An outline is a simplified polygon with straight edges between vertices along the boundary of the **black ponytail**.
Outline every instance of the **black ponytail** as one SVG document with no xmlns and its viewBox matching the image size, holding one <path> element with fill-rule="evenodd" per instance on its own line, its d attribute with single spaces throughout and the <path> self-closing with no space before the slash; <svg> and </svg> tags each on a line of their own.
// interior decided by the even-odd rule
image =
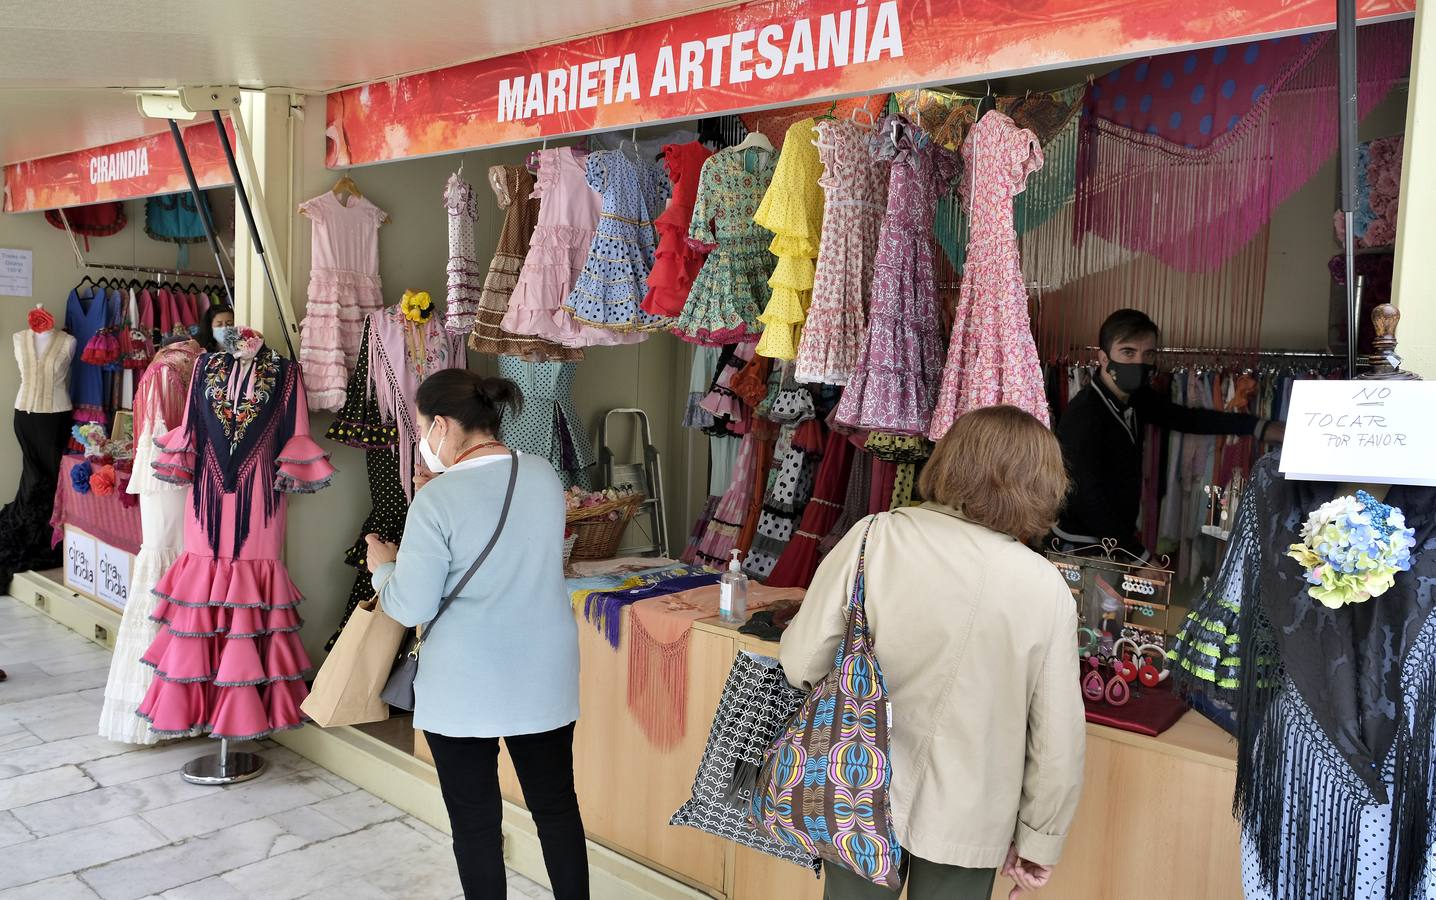
<svg viewBox="0 0 1436 900">
<path fill-rule="evenodd" d="M 522 406 L 522 393 L 514 382 L 500 377 L 485 377 L 465 369 L 452 368 L 433 373 L 419 387 L 416 400 L 419 413 L 430 418 L 441 416 L 456 421 L 465 431 L 476 431 L 497 435 L 506 407 L 518 412 Z"/>
</svg>

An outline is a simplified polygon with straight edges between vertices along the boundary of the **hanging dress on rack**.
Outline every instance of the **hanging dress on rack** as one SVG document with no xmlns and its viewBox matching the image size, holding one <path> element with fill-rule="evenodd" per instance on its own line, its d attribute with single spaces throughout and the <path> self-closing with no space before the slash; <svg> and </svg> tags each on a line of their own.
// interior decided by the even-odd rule
<svg viewBox="0 0 1436 900">
<path fill-rule="evenodd" d="M 347 377 L 357 361 L 364 317 L 383 306 L 378 263 L 378 231 L 388 215 L 368 199 L 352 195 L 345 204 L 330 190 L 300 205 L 300 211 L 312 221 L 311 263 L 308 302 L 301 328 L 301 358 L 309 407 L 317 411 L 336 411 L 344 404 Z"/>
<path fill-rule="evenodd" d="M 489 183 L 505 216 L 495 252 L 485 279 L 472 332 L 468 340 L 469 348 L 481 353 L 514 356 L 535 362 L 583 359 L 583 351 L 531 336 L 521 335 L 505 330 L 502 325 L 514 289 L 529 251 L 530 239 L 540 214 L 540 202 L 533 194 L 534 176 L 521 166 L 500 165 L 489 168 Z"/>
<path fill-rule="evenodd" d="M 594 451 L 574 403 L 572 391 L 578 365 L 571 362 L 532 363 L 511 357 L 500 357 L 498 361 L 499 374 L 519 385 L 523 402 L 520 411 L 506 410 L 501 429 L 501 440 L 511 448 L 547 459 L 553 466 L 565 488 L 577 485 L 587 488 L 591 485 L 589 469 L 595 462 Z"/>
<path fill-rule="evenodd" d="M 103 738 L 124 743 L 151 744 L 160 740 L 136 711 L 154 681 L 154 670 L 140 661 L 159 633 L 160 625 L 151 618 L 158 600 L 152 589 L 183 551 L 187 487 L 157 478 L 152 466 L 158 454 L 154 441 L 183 420 L 193 369 L 203 350 L 197 342 L 188 339 L 160 349 L 136 386 L 134 415 L 135 455 L 127 492 L 138 496 L 142 528 L 142 544 L 133 564 L 128 597 L 116 639 L 97 733 Z"/>
<path fill-rule="evenodd" d="M 846 428 L 923 435 L 929 425 L 941 376 L 942 362 L 940 311 L 935 289 L 933 238 L 936 205 L 960 166 L 956 155 L 932 142 L 925 132 L 899 116 L 885 116 L 871 142 L 874 159 L 891 159 L 887 210 L 882 223 L 875 262 L 867 329 L 858 365 L 835 412 L 834 422 Z"/>
<path fill-rule="evenodd" d="M 695 206 L 702 166 L 714 154 L 705 144 L 696 141 L 691 143 L 666 145 L 663 149 L 663 156 L 672 185 L 672 198 L 654 225 L 659 236 L 654 265 L 649 275 L 647 293 L 642 304 L 643 310 L 655 316 L 675 317 L 681 314 L 694 280 L 704 261 L 707 253 L 687 241 Z"/>
<path fill-rule="evenodd" d="M 334 472 L 325 452 L 310 438 L 308 413 L 299 365 L 261 345 L 253 357 L 241 359 L 226 353 L 206 354 L 197 361 L 181 425 L 158 439 L 160 451 L 154 467 L 158 478 L 192 485 L 185 520 L 184 551 L 154 588 L 158 600 L 152 617 L 163 626 L 142 659 L 157 674 L 138 712 L 160 737 L 179 736 L 201 729 L 220 739 L 249 740 L 303 724 L 299 706 L 307 694 L 303 679 L 311 664 L 298 635 L 300 594 L 281 559 L 287 514 L 286 494 L 313 492 L 327 486 Z"/>
<path fill-rule="evenodd" d="M 505 331 L 538 337 L 570 347 L 637 343 L 644 335 L 596 328 L 576 322 L 563 304 L 573 289 L 587 261 L 602 210 L 602 198 L 587 184 L 585 168 L 572 148 L 539 150 L 537 180 L 532 195 L 541 200 L 539 215 L 522 268 L 501 325 Z"/>
<path fill-rule="evenodd" d="M 399 543 L 412 497 L 419 434 L 415 401 L 419 385 L 430 375 L 447 368 L 465 368 L 466 360 L 461 336 L 448 332 L 435 315 L 422 324 L 407 321 L 398 305 L 370 314 L 365 321 L 360 357 L 349 383 L 346 402 L 325 436 L 329 440 L 364 450 L 372 506 L 354 541 L 345 551 L 345 563 L 358 570 L 344 611 L 325 647 L 330 650 L 357 604 L 374 596 L 366 559 L 366 535 L 373 532 L 388 542 Z"/>
<path fill-rule="evenodd" d="M 92 288 L 82 293 L 79 287 L 70 292 L 67 299 L 64 329 L 75 338 L 76 349 L 70 361 L 70 393 L 74 408 L 73 419 L 76 425 L 94 422 L 107 425 L 108 419 L 104 411 L 107 396 L 102 368 L 83 360 L 83 350 L 108 323 L 109 297 L 104 288 Z"/>
<path fill-rule="evenodd" d="M 590 153 L 585 165 L 586 184 L 602 197 L 602 209 L 584 266 L 563 305 L 577 323 L 618 332 L 650 332 L 668 327 L 669 319 L 653 315 L 640 308 L 655 255 L 658 237 L 653 225 L 656 207 L 649 205 L 667 197 L 655 178 L 656 167 L 637 163 L 620 151 L 603 150 Z"/>
<path fill-rule="evenodd" d="M 817 136 L 814 119 L 804 119 L 789 126 L 771 183 L 754 217 L 754 222 L 774 234 L 768 250 L 777 260 L 769 281 L 771 298 L 759 319 L 765 324 L 757 349 L 758 355 L 787 360 L 795 359 L 814 284 L 815 261 L 818 257 L 824 211 L 824 195 L 819 183 L 823 170 L 815 140 Z"/>
<path fill-rule="evenodd" d="M 687 240 L 708 252 L 673 330 L 683 340 L 708 346 L 756 340 L 762 326 L 759 318 L 771 295 L 768 279 L 772 273 L 773 257 L 766 251 L 771 235 L 752 220 L 772 179 L 775 161 L 771 153 L 755 149 L 730 148 L 718 151 L 703 164 Z"/>
<path fill-rule="evenodd" d="M 879 232 L 886 208 L 890 161 L 871 157 L 868 147 L 873 131 L 849 120 L 820 121 L 817 149 L 825 168 L 819 183 L 826 192 L 821 243 L 815 270 L 812 298 L 800 340 L 795 375 L 797 382 L 846 385 L 856 367 L 862 349 Z"/>
<path fill-rule="evenodd" d="M 1013 219 L 1013 199 L 1024 190 L 1028 176 L 1042 168 L 1043 154 L 1036 135 L 1002 113 L 991 110 L 970 129 L 963 145 L 964 170 L 960 190 L 969 211 L 969 234 L 965 266 L 939 395 L 928 433 L 933 441 L 940 439 L 959 416 L 974 409 L 1002 404 L 1018 406 L 1048 425 L 1051 416 L 1028 312 L 1028 301 Z"/>
<path fill-rule="evenodd" d="M 452 334 L 466 335 L 473 329 L 479 301 L 483 273 L 476 257 L 475 230 L 479 214 L 477 197 L 473 186 L 455 173 L 448 180 L 443 197 L 448 219 L 448 245 L 447 286 L 444 319 L 444 327 Z"/>
</svg>

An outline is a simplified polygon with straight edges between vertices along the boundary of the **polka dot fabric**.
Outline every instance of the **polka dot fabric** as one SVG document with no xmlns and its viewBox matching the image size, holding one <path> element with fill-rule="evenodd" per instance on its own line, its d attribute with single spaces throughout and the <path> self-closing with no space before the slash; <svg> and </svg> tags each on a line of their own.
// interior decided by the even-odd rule
<svg viewBox="0 0 1436 900">
<path fill-rule="evenodd" d="M 1322 47 L 1326 37 L 1303 35 L 1153 57 L 1124 65 L 1096 81 L 1089 93 L 1087 112 L 1133 130 L 1148 133 L 1189 148 L 1205 148 L 1240 123 L 1253 106 Z"/>
</svg>

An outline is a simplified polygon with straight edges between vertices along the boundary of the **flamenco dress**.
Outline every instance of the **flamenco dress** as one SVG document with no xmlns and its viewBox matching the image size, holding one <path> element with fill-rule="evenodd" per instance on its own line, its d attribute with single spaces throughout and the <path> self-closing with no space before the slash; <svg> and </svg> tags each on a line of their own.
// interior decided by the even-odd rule
<svg viewBox="0 0 1436 900">
<path fill-rule="evenodd" d="M 180 736 L 199 730 L 218 738 L 248 741 L 303 724 L 300 705 L 307 693 L 303 678 L 312 665 L 298 634 L 300 594 L 281 560 L 285 534 L 287 494 L 314 492 L 328 485 L 334 472 L 325 452 L 310 438 L 307 406 L 299 365 L 264 347 L 247 360 L 224 353 L 203 355 L 196 364 L 182 424 L 159 438 L 154 469 L 158 478 L 192 486 L 184 527 L 184 551 L 156 585 L 153 619 L 163 627 L 142 658 L 156 675 L 137 712 L 159 737 Z"/>
</svg>

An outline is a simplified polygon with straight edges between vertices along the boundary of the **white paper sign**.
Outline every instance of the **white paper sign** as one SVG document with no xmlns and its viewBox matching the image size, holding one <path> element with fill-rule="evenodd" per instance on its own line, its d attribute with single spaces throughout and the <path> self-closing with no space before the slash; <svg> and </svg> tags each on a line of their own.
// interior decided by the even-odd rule
<svg viewBox="0 0 1436 900">
<path fill-rule="evenodd" d="M 64 548 L 64 582 L 68 587 L 94 595 L 96 591 L 96 575 L 98 563 L 98 543 L 94 537 L 82 532 L 67 527 L 65 531 Z"/>
<path fill-rule="evenodd" d="M 28 250 L 0 248 L 0 296 L 33 297 L 33 252 Z"/>
<path fill-rule="evenodd" d="M 1289 478 L 1306 480 L 1421 485 L 1436 485 L 1436 381 L 1337 381 L 1303 380 L 1294 382 L 1279 470 Z"/>
<path fill-rule="evenodd" d="M 131 575 L 132 557 L 126 552 L 100 541 L 97 550 L 98 563 L 96 575 L 96 595 L 103 601 L 122 610 L 128 599 Z"/>
</svg>

